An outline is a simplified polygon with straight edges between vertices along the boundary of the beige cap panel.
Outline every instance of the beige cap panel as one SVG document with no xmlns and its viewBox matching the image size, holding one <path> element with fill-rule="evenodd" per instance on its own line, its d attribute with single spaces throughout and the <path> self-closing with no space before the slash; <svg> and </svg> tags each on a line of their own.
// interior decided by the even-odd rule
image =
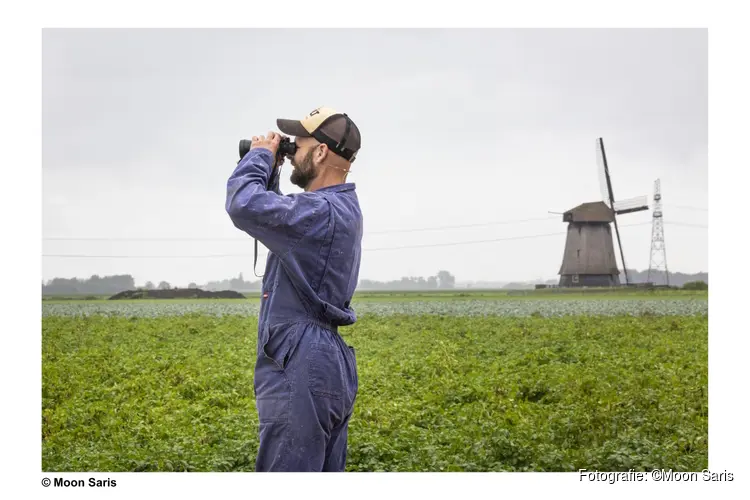
<svg viewBox="0 0 750 500">
<path fill-rule="evenodd" d="M 307 132 L 310 133 L 314 132 L 326 119 L 333 115 L 340 114 L 332 108 L 325 107 L 321 107 L 314 110 L 300 121 Z"/>
</svg>

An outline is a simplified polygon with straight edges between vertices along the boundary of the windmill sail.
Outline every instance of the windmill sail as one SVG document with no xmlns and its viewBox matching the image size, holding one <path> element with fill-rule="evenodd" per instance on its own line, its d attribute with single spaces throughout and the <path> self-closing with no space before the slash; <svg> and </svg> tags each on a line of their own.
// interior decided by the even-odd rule
<svg viewBox="0 0 750 500">
<path fill-rule="evenodd" d="M 614 195 L 605 152 L 602 138 L 597 139 L 597 162 L 601 161 L 607 189 L 607 198 L 605 198 L 605 202 L 613 211 L 613 217 L 617 239 L 621 257 L 621 260 L 625 277 L 626 285 L 630 285 L 626 262 L 624 256 L 619 229 L 617 221 Z"/>
<path fill-rule="evenodd" d="M 612 208 L 612 200 L 613 196 L 611 192 L 611 186 L 608 180 L 608 168 L 606 164 L 602 139 L 600 137 L 596 142 L 596 156 L 597 170 L 600 186 L 601 199 L 608 207 Z"/>
<path fill-rule="evenodd" d="M 636 212 L 648 209 L 648 199 L 646 195 L 615 202 L 613 207 L 612 207 L 617 214 L 624 214 L 629 213 Z"/>
</svg>

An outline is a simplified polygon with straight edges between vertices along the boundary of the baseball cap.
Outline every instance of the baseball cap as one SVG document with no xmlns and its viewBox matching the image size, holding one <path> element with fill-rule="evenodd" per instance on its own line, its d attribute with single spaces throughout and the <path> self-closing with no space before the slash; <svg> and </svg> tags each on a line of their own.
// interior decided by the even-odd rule
<svg viewBox="0 0 750 500">
<path fill-rule="evenodd" d="M 333 109 L 326 107 L 318 107 L 301 120 L 277 119 L 277 126 L 282 133 L 297 137 L 311 137 L 326 145 L 337 154 L 348 161 L 353 162 L 361 145 L 361 136 L 358 128 L 346 113 L 340 113 Z"/>
</svg>

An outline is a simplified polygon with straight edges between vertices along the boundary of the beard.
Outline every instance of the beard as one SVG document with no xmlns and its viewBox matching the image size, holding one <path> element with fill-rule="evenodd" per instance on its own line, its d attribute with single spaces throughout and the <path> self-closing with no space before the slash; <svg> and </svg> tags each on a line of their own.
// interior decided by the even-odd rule
<svg viewBox="0 0 750 500">
<path fill-rule="evenodd" d="M 290 177 L 290 181 L 297 186 L 304 189 L 317 177 L 317 173 L 313 164 L 312 156 L 314 151 L 310 150 L 305 156 L 300 164 L 295 164 L 294 159 L 291 162 L 294 169 Z"/>
</svg>

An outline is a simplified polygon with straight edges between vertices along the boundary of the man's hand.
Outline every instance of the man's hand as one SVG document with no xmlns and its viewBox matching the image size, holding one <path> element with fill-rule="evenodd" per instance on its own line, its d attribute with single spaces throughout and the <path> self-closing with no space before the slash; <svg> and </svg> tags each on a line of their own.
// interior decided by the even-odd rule
<svg viewBox="0 0 750 500">
<path fill-rule="evenodd" d="M 263 136 L 253 136 L 250 149 L 263 148 L 269 150 L 272 154 L 274 158 L 274 168 L 280 167 L 284 162 L 285 158 L 278 158 L 277 153 L 281 140 L 282 136 L 272 131 L 269 131 L 267 137 Z"/>
</svg>

